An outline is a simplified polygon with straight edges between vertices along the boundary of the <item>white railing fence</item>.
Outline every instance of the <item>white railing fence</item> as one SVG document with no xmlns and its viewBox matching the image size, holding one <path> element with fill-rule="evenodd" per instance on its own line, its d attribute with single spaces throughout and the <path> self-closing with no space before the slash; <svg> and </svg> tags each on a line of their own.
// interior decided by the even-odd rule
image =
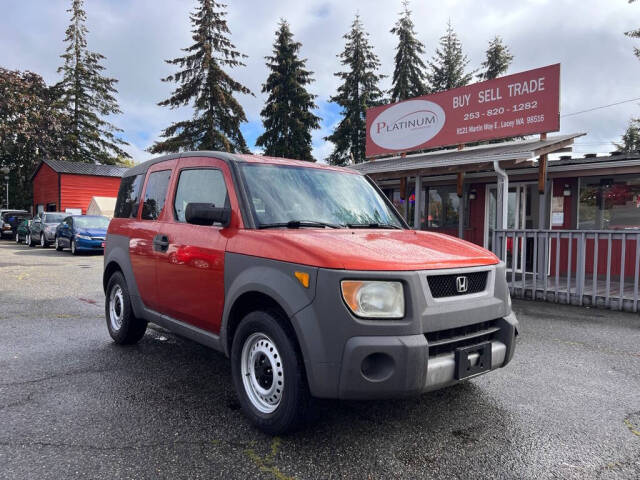
<svg viewBox="0 0 640 480">
<path fill-rule="evenodd" d="M 492 236 L 492 251 L 507 264 L 507 278 L 512 296 L 568 304 L 600 307 L 638 312 L 640 249 L 640 230 L 496 230 Z"/>
</svg>

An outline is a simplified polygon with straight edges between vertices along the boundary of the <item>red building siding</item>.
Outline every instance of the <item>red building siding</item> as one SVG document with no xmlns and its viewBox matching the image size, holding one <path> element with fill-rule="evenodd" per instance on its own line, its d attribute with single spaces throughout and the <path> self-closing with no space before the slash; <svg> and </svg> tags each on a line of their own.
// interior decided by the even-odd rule
<svg viewBox="0 0 640 480">
<path fill-rule="evenodd" d="M 58 173 L 44 163 L 40 167 L 36 175 L 33 180 L 33 203 L 34 213 L 37 212 L 37 206 L 42 205 L 46 210 L 46 205 L 50 203 L 56 204 L 56 208 L 59 208 L 59 202 Z"/>
<path fill-rule="evenodd" d="M 85 175 L 61 174 L 61 202 L 60 210 L 63 211 L 68 208 L 81 209 L 84 215 L 91 201 L 94 196 L 113 197 L 117 197 L 118 190 L 120 185 L 121 179 L 117 177 L 106 177 Z"/>
</svg>

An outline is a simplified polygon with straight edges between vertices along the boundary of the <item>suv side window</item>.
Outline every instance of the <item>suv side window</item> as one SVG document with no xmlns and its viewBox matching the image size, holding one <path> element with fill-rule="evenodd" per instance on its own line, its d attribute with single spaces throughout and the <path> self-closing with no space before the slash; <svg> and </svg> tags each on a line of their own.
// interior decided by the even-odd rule
<svg viewBox="0 0 640 480">
<path fill-rule="evenodd" d="M 141 189 L 145 175 L 140 173 L 139 175 L 126 177 L 122 179 L 118 194 L 114 215 L 115 218 L 127 218 L 136 217 L 138 209 Z"/>
<path fill-rule="evenodd" d="M 176 191 L 174 203 L 175 217 L 178 222 L 185 222 L 185 214 L 187 203 L 207 203 L 215 205 L 217 207 L 224 207 L 229 205 L 228 193 L 222 172 L 216 169 L 186 169 L 181 171 Z"/>
<path fill-rule="evenodd" d="M 156 220 L 160 215 L 163 209 L 169 182 L 171 175 L 171 170 L 163 170 L 154 172 L 149 175 L 145 192 L 141 218 L 147 220 Z"/>
</svg>

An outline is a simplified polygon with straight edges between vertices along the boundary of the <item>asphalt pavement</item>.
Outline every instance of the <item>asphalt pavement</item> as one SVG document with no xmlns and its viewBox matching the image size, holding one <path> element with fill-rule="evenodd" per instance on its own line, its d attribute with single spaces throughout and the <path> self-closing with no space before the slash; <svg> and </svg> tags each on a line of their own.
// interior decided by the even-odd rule
<svg viewBox="0 0 640 480">
<path fill-rule="evenodd" d="M 0 244 L 0 479 L 163 479 L 281 479 L 556 478 L 640 478 L 640 319 L 639 315 L 534 302 L 513 302 L 521 324 L 515 358 L 507 367 L 463 384 L 408 400 L 364 402 L 320 401 L 316 422 L 292 435 L 272 438 L 257 431 L 243 418 L 232 386 L 229 363 L 225 356 L 156 327 L 136 346 L 114 346 L 106 330 L 102 284 L 102 255 L 72 256 L 67 252 L 21 246 L 3 240 Z"/>
</svg>

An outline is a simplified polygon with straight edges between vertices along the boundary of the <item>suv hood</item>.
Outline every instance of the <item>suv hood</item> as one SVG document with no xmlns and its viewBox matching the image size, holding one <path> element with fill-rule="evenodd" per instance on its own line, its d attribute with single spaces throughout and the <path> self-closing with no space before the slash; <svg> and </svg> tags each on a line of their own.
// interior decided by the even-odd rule
<svg viewBox="0 0 640 480">
<path fill-rule="evenodd" d="M 407 230 L 353 229 L 330 230 L 326 229 L 289 229 L 287 230 L 241 230 L 228 241 L 227 252 L 236 253 L 325 268 L 355 270 L 376 270 L 397 271 L 467 267 L 495 264 L 499 262 L 498 258 L 492 253 L 479 246 L 448 235 L 431 232 Z"/>
</svg>

